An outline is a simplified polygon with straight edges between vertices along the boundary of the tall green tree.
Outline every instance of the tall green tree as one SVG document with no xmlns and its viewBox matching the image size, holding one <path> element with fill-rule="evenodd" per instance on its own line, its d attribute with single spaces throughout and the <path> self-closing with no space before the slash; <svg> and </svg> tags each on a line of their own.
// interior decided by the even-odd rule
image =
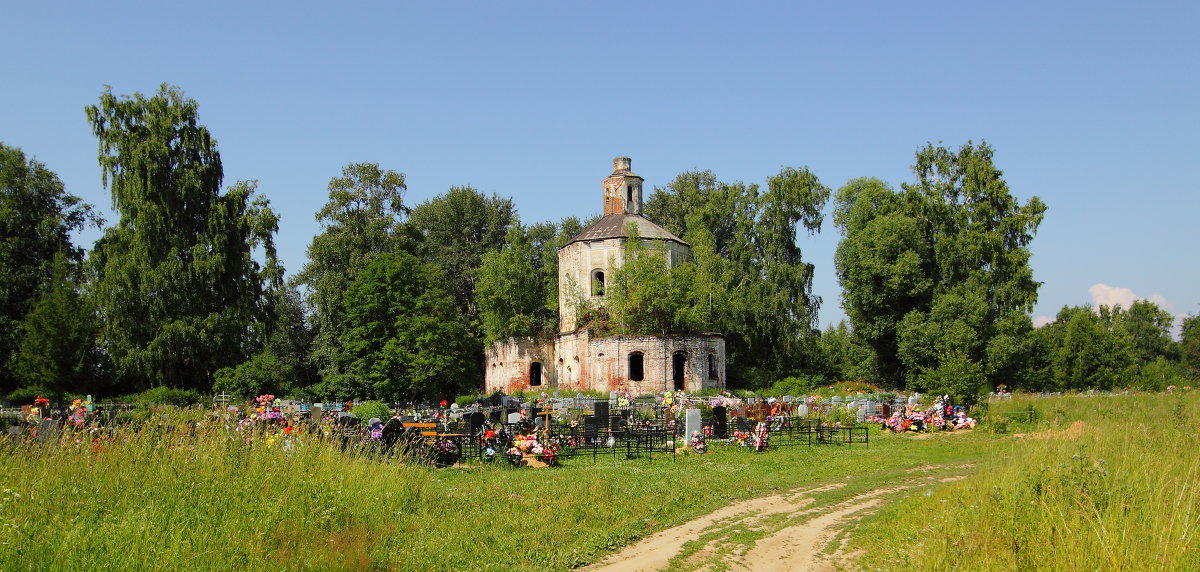
<svg viewBox="0 0 1200 572">
<path fill-rule="evenodd" d="M 282 271 L 276 262 L 273 238 L 279 222 L 265 198 L 255 194 L 254 183 L 239 183 L 221 194 L 223 171 L 216 141 L 206 127 L 199 123 L 197 102 L 185 97 L 179 88 L 163 85 L 155 95 L 114 96 L 109 88 L 101 94 L 99 104 L 85 108 L 97 140 L 104 184 L 111 190 L 113 207 L 121 216 L 116 226 L 107 228 L 92 253 L 93 290 L 103 324 L 101 334 L 102 347 L 129 391 L 155 385 L 208 390 L 215 370 L 240 363 L 261 346 L 262 325 L 270 318 L 264 302 L 264 291 L 281 285 Z M 253 255 L 261 247 L 266 261 L 258 263 Z"/>
<path fill-rule="evenodd" d="M 326 379 L 318 392 L 328 396 L 355 396 L 379 398 L 411 398 L 455 395 L 465 388 L 461 384 L 470 365 L 473 348 L 461 323 L 455 319 L 456 310 L 454 300 L 441 286 L 447 282 L 441 269 L 404 252 L 379 255 L 359 273 L 346 290 L 339 348 L 335 355 L 339 373 Z"/>
<path fill-rule="evenodd" d="M 674 333 L 690 333 L 698 330 L 697 324 L 690 322 L 687 309 L 696 304 L 694 284 L 694 266 L 685 262 L 668 269 L 667 254 L 664 248 L 655 244 L 647 245 L 639 237 L 636 226 L 630 222 L 626 230 L 629 239 L 625 241 L 622 264 L 611 272 L 605 288 L 605 313 L 608 318 L 602 326 L 605 331 L 622 335 L 668 335 Z"/>
<path fill-rule="evenodd" d="M 78 264 L 82 259 L 84 251 L 71 243 L 70 234 L 89 226 L 99 226 L 102 222 L 89 205 L 77 197 L 66 192 L 60 179 L 42 163 L 26 157 L 20 149 L 0 143 L 0 395 L 17 388 L 19 381 L 9 368 L 10 360 L 17 348 L 21 324 L 45 289 L 60 287 L 54 274 L 62 271 L 55 259 L 62 256 L 64 264 Z"/>
<path fill-rule="evenodd" d="M 1133 346 L 1134 355 L 1140 365 L 1144 365 L 1152 362 L 1159 358 L 1164 358 L 1170 361 L 1177 361 L 1179 357 L 1179 346 L 1171 336 L 1174 320 L 1173 316 L 1150 300 L 1135 300 L 1127 310 L 1117 307 L 1112 310 L 1115 323 L 1127 333 Z"/>
<path fill-rule="evenodd" d="M 1182 320 L 1180 346 L 1181 362 L 1194 379 L 1200 379 L 1200 315 L 1189 315 Z"/>
<path fill-rule="evenodd" d="M 817 233 L 822 221 L 821 211 L 831 192 L 807 169 L 786 168 L 768 179 L 765 191 L 755 184 L 722 183 L 709 171 L 682 173 L 663 189 L 656 188 L 645 207 L 646 215 L 692 245 L 690 264 L 676 268 L 690 274 L 692 303 L 685 307 L 688 315 L 676 318 L 676 324 L 687 324 L 692 328 L 726 333 L 728 371 L 733 385 L 760 386 L 795 372 L 811 369 L 811 356 L 805 356 L 805 337 L 816 336 L 815 323 L 821 300 L 811 292 L 813 265 L 804 261 L 797 239 L 798 228 Z"/>
<path fill-rule="evenodd" d="M 973 393 L 1007 380 L 1003 377 L 1020 366 L 1011 361 L 1023 355 L 1010 339 L 1025 329 L 1028 315 L 1036 301 L 1039 283 L 1033 280 L 1029 246 L 1044 215 L 1045 205 L 1036 197 L 1021 205 L 1011 194 L 1000 170 L 994 166 L 992 148 L 984 142 L 977 146 L 969 143 L 955 150 L 929 144 L 918 151 L 913 169 L 917 181 L 904 184 L 898 193 L 877 179 L 854 179 L 838 191 L 835 201 L 835 222 L 843 234 L 835 259 L 845 307 L 854 329 L 876 352 L 878 370 L 888 384 L 939 391 L 950 373 L 981 381 Z"/>
<path fill-rule="evenodd" d="M 1056 342 L 1052 350 L 1051 362 L 1056 388 L 1063 390 L 1099 389 L 1106 390 L 1126 386 L 1136 376 L 1136 359 L 1131 338 L 1125 330 L 1116 324 L 1112 310 L 1103 306 L 1097 311 L 1085 306 L 1065 307 L 1057 314 L 1055 323 L 1046 326 L 1054 336 Z"/>
<path fill-rule="evenodd" d="M 412 250 L 415 244 L 405 232 L 404 218 L 410 210 L 404 203 L 403 197 L 406 187 L 404 174 L 382 168 L 376 163 L 353 163 L 344 167 L 340 176 L 332 178 L 328 184 L 329 201 L 316 213 L 316 220 L 322 225 L 322 232 L 314 237 L 308 249 L 308 262 L 293 280 L 294 285 L 305 287 L 307 305 L 314 337 L 311 345 L 310 366 L 316 368 L 323 379 L 339 375 L 338 363 L 334 358 L 340 346 L 344 294 L 359 272 L 379 256 L 396 251 Z"/>
<path fill-rule="evenodd" d="M 10 361 L 13 374 L 24 386 L 42 388 L 51 392 L 61 404 L 65 393 L 96 393 L 102 388 L 98 383 L 101 357 L 96 350 L 95 340 L 98 330 L 94 308 L 81 291 L 80 269 L 78 264 L 68 260 L 65 253 L 59 253 L 55 258 L 51 277 L 45 283 L 29 312 L 24 316 L 15 333 L 18 343 Z"/>
<path fill-rule="evenodd" d="M 489 252 L 495 252 L 503 248 L 510 225 L 517 221 L 512 200 L 494 195 L 489 197 L 470 187 L 453 187 L 448 191 L 416 206 L 408 220 L 409 227 L 420 239 L 416 252 L 421 259 L 442 268 L 448 280 L 447 289 L 453 297 L 468 327 L 477 332 L 479 311 L 475 301 L 475 287 L 483 256 Z"/>
<path fill-rule="evenodd" d="M 512 337 L 548 337 L 558 332 L 558 249 L 582 230 L 583 226 L 576 217 L 567 217 L 557 224 L 546 222 L 526 227 L 517 222 L 511 226 L 502 249 L 482 254 L 475 287 L 475 297 L 486 344 Z"/>
</svg>

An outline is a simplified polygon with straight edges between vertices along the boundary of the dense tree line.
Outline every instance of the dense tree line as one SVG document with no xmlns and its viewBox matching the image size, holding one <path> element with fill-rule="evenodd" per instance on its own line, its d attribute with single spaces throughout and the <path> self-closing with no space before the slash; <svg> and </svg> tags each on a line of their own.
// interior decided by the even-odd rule
<svg viewBox="0 0 1200 572">
<path fill-rule="evenodd" d="M 327 183 L 329 201 L 315 215 L 322 228 L 309 245 L 307 263 L 288 280 L 274 253 L 279 218 L 251 181 L 225 186 L 217 140 L 199 120 L 198 104 L 166 84 L 155 95 L 114 96 L 108 89 L 85 112 L 99 145 L 99 163 L 118 218 L 87 251 L 71 242 L 71 233 L 104 222 L 44 165 L 7 144 L 0 146 L 0 391 L 22 402 L 27 393 L 120 395 L 160 386 L 248 396 L 267 392 L 320 399 L 449 397 L 482 387 L 482 353 L 487 344 L 513 337 L 548 337 L 558 332 L 558 249 L 588 225 L 576 218 L 524 225 L 512 200 L 458 186 L 414 207 L 405 203 L 406 175 L 372 163 L 351 163 Z M 1200 315 L 1183 319 L 1179 341 L 1172 337 L 1173 317 L 1147 300 L 1123 307 L 1064 307 L 1053 322 L 1035 329 L 1029 316 L 1039 288 L 1029 263 L 1034 237 L 1047 209 L 1036 196 L 1021 204 L 1010 192 L 988 144 L 967 144 L 956 150 L 927 144 L 916 153 L 914 180 L 895 189 L 877 178 L 854 179 L 833 193 L 807 168 L 785 168 L 760 185 L 722 182 L 710 171 L 686 171 L 651 195 L 645 215 L 692 245 L 691 258 L 673 267 L 639 240 L 629 241 L 625 264 L 609 275 L 605 308 L 581 307 L 585 326 L 613 334 L 725 333 L 730 385 L 762 389 L 784 378 L 811 384 L 864 379 L 892 388 L 951 393 L 967 401 L 998 386 L 1035 391 L 1166 387 L 1200 378 Z M 811 292 L 815 266 L 803 257 L 798 231 L 817 232 L 831 195 L 835 225 L 843 235 L 834 261 L 849 322 L 818 331 L 817 314 L 823 302 Z"/>
</svg>

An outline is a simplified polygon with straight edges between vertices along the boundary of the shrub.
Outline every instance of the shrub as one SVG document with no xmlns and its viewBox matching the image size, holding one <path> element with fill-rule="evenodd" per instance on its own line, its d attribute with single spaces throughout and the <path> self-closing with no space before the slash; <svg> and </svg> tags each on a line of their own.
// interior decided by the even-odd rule
<svg viewBox="0 0 1200 572">
<path fill-rule="evenodd" d="M 374 417 L 382 420 L 386 420 L 392 417 L 392 413 L 388 405 L 380 401 L 365 401 L 354 406 L 351 412 L 353 415 L 364 422 Z"/>
<path fill-rule="evenodd" d="M 815 376 L 804 375 L 800 376 L 791 376 L 775 382 L 763 390 L 763 393 L 767 395 L 794 395 L 799 396 L 811 393 L 814 388 L 824 384 L 824 378 L 820 376 Z"/>
<path fill-rule="evenodd" d="M 43 397 L 52 398 L 52 392 L 44 388 L 35 386 L 21 388 L 14 390 L 7 395 L 7 399 L 13 407 L 32 404 L 37 397 Z"/>
<path fill-rule="evenodd" d="M 151 404 L 162 405 L 170 405 L 178 407 L 184 407 L 199 404 L 201 400 L 200 394 L 193 390 L 186 390 L 170 388 L 165 386 L 160 386 L 152 388 L 131 396 L 131 400 L 137 405 L 147 405 Z"/>
<path fill-rule="evenodd" d="M 213 388 L 214 392 L 227 394 L 242 398 L 252 398 L 265 393 L 279 393 L 286 383 L 285 374 L 287 366 L 275 356 L 265 353 L 259 353 L 236 367 L 226 367 L 215 372 Z"/>
</svg>

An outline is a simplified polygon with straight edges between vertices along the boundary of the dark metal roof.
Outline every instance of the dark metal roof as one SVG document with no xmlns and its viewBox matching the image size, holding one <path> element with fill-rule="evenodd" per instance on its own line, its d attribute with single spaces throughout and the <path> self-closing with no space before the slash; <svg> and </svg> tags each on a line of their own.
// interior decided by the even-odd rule
<svg viewBox="0 0 1200 572">
<path fill-rule="evenodd" d="M 634 223 L 641 238 L 674 241 L 687 246 L 687 243 L 643 216 L 634 214 L 615 214 L 605 216 L 572 238 L 567 244 L 582 241 L 601 240 L 613 238 L 628 238 L 626 227 L 629 222 Z"/>
</svg>

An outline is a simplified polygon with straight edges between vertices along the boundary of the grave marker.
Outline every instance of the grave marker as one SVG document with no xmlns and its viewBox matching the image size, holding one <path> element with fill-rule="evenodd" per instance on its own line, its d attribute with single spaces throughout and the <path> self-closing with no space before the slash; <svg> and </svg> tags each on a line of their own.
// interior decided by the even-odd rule
<svg viewBox="0 0 1200 572">
<path fill-rule="evenodd" d="M 728 438 L 728 431 L 727 410 L 725 406 L 719 405 L 713 408 L 714 420 L 714 436 L 720 439 Z"/>
<path fill-rule="evenodd" d="M 685 437 L 690 439 L 693 432 L 702 432 L 702 421 L 700 409 L 687 409 L 685 413 Z"/>
<path fill-rule="evenodd" d="M 44 444 L 56 435 L 57 435 L 59 427 L 59 420 L 47 419 L 41 422 L 38 427 L 38 436 L 37 438 L 38 444 Z"/>
<path fill-rule="evenodd" d="M 597 401 L 595 404 L 595 414 L 599 427 L 606 430 L 609 426 L 609 403 L 605 401 Z"/>
</svg>

